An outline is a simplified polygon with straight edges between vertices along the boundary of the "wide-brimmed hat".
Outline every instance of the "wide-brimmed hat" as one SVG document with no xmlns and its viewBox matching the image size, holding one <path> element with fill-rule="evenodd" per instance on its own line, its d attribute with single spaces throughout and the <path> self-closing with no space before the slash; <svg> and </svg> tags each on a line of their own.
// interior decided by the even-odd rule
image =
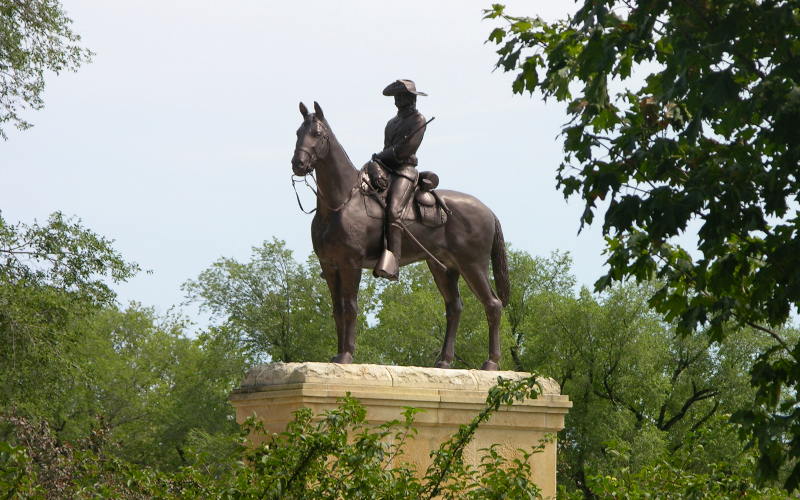
<svg viewBox="0 0 800 500">
<path fill-rule="evenodd" d="M 416 95 L 427 96 L 427 94 L 416 90 L 415 84 L 412 80 L 404 79 L 399 79 L 387 86 L 383 91 L 383 95 L 390 96 L 398 95 L 404 93 L 410 93 Z"/>
</svg>

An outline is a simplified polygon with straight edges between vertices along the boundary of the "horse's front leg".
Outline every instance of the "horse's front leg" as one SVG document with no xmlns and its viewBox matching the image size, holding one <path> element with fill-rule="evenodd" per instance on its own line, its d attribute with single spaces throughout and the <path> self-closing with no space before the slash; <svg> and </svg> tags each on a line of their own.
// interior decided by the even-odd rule
<svg viewBox="0 0 800 500">
<path fill-rule="evenodd" d="M 321 262 L 322 274 L 328 286 L 332 301 L 332 307 L 337 337 L 337 345 L 338 353 L 343 353 L 344 340 L 342 316 L 343 307 L 340 290 L 340 280 L 337 267 L 331 264 Z M 336 362 L 336 357 L 331 360 Z"/>
<path fill-rule="evenodd" d="M 338 352 L 331 362 L 347 364 L 352 362 L 355 349 L 356 329 L 358 310 L 357 299 L 361 277 L 361 268 L 339 267 L 323 271 L 331 293 L 333 301 L 334 317 L 336 322 L 338 341 Z"/>
</svg>

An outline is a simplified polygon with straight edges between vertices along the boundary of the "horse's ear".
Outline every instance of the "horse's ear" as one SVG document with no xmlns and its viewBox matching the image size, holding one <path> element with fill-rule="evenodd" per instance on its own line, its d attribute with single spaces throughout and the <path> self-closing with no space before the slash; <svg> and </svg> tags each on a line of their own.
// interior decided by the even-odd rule
<svg viewBox="0 0 800 500">
<path fill-rule="evenodd" d="M 299 105 L 299 109 L 303 117 L 306 118 L 308 114 L 308 110 L 304 103 L 300 102 Z"/>
<path fill-rule="evenodd" d="M 318 118 L 323 119 L 324 119 L 324 115 L 323 111 L 319 105 L 315 100 L 314 102 L 314 106 L 315 112 Z"/>
</svg>

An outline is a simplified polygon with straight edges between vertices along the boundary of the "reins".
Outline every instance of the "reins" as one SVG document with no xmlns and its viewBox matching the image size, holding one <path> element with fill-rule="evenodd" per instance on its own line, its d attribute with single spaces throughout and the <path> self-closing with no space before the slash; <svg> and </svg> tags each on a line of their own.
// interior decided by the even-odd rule
<svg viewBox="0 0 800 500">
<path fill-rule="evenodd" d="M 296 183 L 301 181 L 296 180 L 294 174 L 292 174 L 290 179 L 292 184 L 293 189 L 295 193 L 298 204 L 302 212 L 306 214 L 313 214 L 317 209 L 315 208 L 310 211 L 306 211 L 303 206 L 296 188 Z M 315 193 L 315 196 L 317 196 L 317 191 L 308 183 L 307 178 L 303 175 L 302 179 L 304 183 L 308 186 L 311 191 Z"/>
<path fill-rule="evenodd" d="M 351 190 L 345 201 L 335 208 L 327 204 L 325 200 L 326 198 L 319 186 L 312 171 L 308 174 L 302 177 L 303 183 L 312 191 L 319 200 L 321 200 L 327 209 L 333 212 L 339 212 L 351 201 L 358 188 L 360 181 L 360 177 Z M 298 204 L 302 212 L 306 214 L 313 214 L 318 209 L 315 208 L 310 211 L 306 211 L 303 206 L 295 185 L 301 181 L 294 178 L 296 177 L 293 173 L 291 177 L 292 186 L 294 190 Z M 311 176 L 316 186 L 316 189 L 307 181 L 308 176 Z"/>
<path fill-rule="evenodd" d="M 344 202 L 334 208 L 327 204 L 326 197 L 319 186 L 312 169 L 312 171 L 302 177 L 304 183 L 315 195 L 315 197 L 322 201 L 326 208 L 333 212 L 339 212 L 351 201 L 361 182 L 359 177 Z M 322 155 L 318 155 L 315 148 L 309 150 L 301 145 L 296 149 L 303 152 L 309 156 L 309 164 L 313 165 L 330 153 L 330 136 L 327 129 L 321 136 L 327 147 L 327 152 Z M 313 214 L 318 209 L 315 208 L 310 211 L 306 211 L 303 206 L 296 188 L 296 185 L 299 181 L 295 179 L 296 176 L 292 173 L 291 178 L 292 186 L 295 193 L 298 204 L 302 212 L 306 214 Z M 315 189 L 307 180 L 309 175 L 314 181 Z M 343 152 L 351 163 L 346 151 Z"/>
</svg>

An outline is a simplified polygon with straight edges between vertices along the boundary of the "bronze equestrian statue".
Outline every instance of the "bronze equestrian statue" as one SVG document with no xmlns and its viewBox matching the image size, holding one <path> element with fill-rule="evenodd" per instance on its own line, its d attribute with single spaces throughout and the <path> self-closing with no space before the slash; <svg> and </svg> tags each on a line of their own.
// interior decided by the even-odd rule
<svg viewBox="0 0 800 500">
<path fill-rule="evenodd" d="M 395 132 L 403 137 L 406 125 L 396 130 L 391 120 L 387 126 L 387 147 L 374 158 L 394 171 L 408 174 L 394 176 L 390 183 L 401 183 L 382 191 L 371 174 L 355 167 L 336 138 L 320 106 L 315 101 L 313 114 L 301 102 L 299 107 L 304 120 L 297 132 L 297 143 L 291 163 L 294 175 L 317 174 L 317 205 L 311 228 L 313 246 L 332 297 L 334 318 L 338 337 L 338 352 L 331 362 L 352 363 L 356 339 L 357 299 L 362 268 L 375 268 L 387 248 L 399 261 L 398 266 L 425 260 L 444 299 L 447 323 L 445 341 L 435 367 L 448 368 L 453 363 L 455 338 L 462 308 L 457 281 L 462 276 L 485 309 L 489 328 L 489 356 L 482 366 L 483 370 L 497 370 L 500 357 L 500 325 L 501 313 L 509 298 L 509 283 L 505 245 L 500 223 L 491 210 L 475 197 L 451 190 L 432 190 L 437 181 L 435 175 L 415 172 L 413 156 L 422 138 L 421 132 L 401 144 L 395 140 Z M 398 122 L 404 122 L 403 113 L 413 117 L 414 123 L 425 122 L 415 109 L 410 113 L 406 97 L 395 97 L 398 107 Z M 385 231 L 384 212 L 411 198 L 413 202 L 393 213 L 388 238 Z M 497 293 L 492 288 L 487 272 L 491 262 Z M 409 90 L 408 84 L 398 81 L 386 88 L 389 93 L 400 84 Z"/>
</svg>

